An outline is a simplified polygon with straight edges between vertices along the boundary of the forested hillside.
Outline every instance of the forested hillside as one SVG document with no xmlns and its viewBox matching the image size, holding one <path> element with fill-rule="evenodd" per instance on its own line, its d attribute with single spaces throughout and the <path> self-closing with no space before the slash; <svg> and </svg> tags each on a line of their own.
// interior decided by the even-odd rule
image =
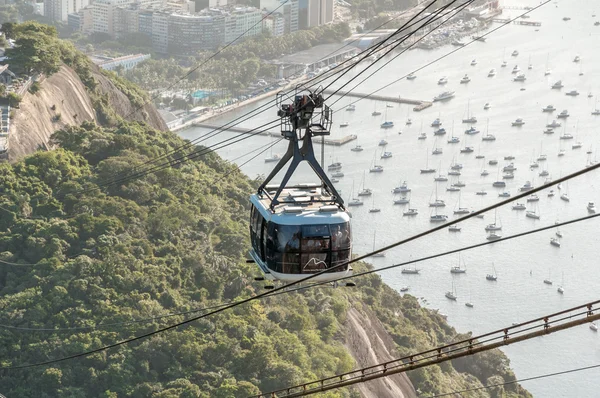
<svg viewBox="0 0 600 398">
<path fill-rule="evenodd" d="M 4 368 L 51 360 L 89 350 L 181 321 L 192 314 L 168 316 L 251 296 L 262 289 L 251 278 L 257 274 L 252 265 L 246 265 L 248 196 L 257 186 L 214 153 L 122 184 L 103 184 L 184 143 L 172 133 L 155 130 L 131 121 L 109 128 L 88 122 L 56 132 L 53 139 L 62 149 L 36 153 L 13 164 L 0 163 L 0 367 Z M 399 295 L 374 275 L 356 280 L 358 288 L 315 288 L 254 302 L 135 343 L 76 359 L 39 367 L 1 371 L 0 392 L 8 397 L 154 397 L 240 397 L 354 369 L 355 362 L 344 346 L 347 311 L 351 308 L 378 316 L 393 339 L 399 355 L 429 348 L 458 337 L 440 316 L 420 307 L 415 297 Z M 421 393 L 440 393 L 503 380 L 515 380 L 506 357 L 497 350 L 477 358 L 423 369 L 408 375 Z M 515 384 L 499 389 L 474 392 L 471 397 L 527 397 L 528 393 Z M 321 395 L 327 397 L 359 397 L 359 391 L 347 389 Z M 181 149 L 179 156 L 193 149 Z"/>
</svg>

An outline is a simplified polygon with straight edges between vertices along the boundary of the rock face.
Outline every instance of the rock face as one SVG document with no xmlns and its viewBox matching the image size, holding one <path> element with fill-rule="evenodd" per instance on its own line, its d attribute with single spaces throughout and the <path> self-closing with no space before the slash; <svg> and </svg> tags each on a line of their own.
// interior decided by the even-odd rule
<svg viewBox="0 0 600 398">
<path fill-rule="evenodd" d="M 11 125 L 9 137 L 9 160 L 15 160 L 33 152 L 40 148 L 48 148 L 48 141 L 53 132 L 67 125 L 79 124 L 84 121 L 96 120 L 95 112 L 90 98 L 86 91 L 85 87 L 75 72 L 64 65 L 60 71 L 41 82 L 42 89 L 35 94 L 25 93 L 18 109 L 13 112 L 15 116 L 11 121 Z M 56 119 L 60 113 L 60 120 Z"/>
<path fill-rule="evenodd" d="M 374 314 L 360 312 L 354 308 L 350 308 L 347 313 L 346 332 L 346 347 L 361 368 L 388 361 L 397 358 L 392 352 L 395 345 L 391 337 L 386 331 L 381 323 Z M 363 397 L 368 398 L 372 397 L 385 398 L 416 398 L 417 395 L 411 382 L 405 374 L 397 374 L 391 376 L 374 380 L 364 383 L 357 384 L 357 388 Z"/>
<path fill-rule="evenodd" d="M 41 82 L 41 89 L 35 94 L 25 93 L 18 109 L 15 110 L 10 129 L 8 159 L 12 161 L 16 160 L 39 149 L 51 149 L 49 142 L 50 136 L 57 130 L 69 125 L 79 124 L 85 121 L 97 121 L 97 117 L 90 97 L 79 77 L 71 68 L 63 65 L 59 71 Z M 128 120 L 144 121 L 155 129 L 168 130 L 166 125 L 152 104 L 147 104 L 137 112 L 125 94 L 120 91 L 110 79 L 101 74 L 99 70 L 95 70 L 93 74 L 98 84 L 98 92 L 106 96 L 110 105 L 118 115 Z"/>
<path fill-rule="evenodd" d="M 95 79 L 98 84 L 98 89 L 102 94 L 107 96 L 109 103 L 118 115 L 127 120 L 143 121 L 155 129 L 164 131 L 168 130 L 166 124 L 152 103 L 147 103 L 140 109 L 132 104 L 125 94 L 120 91 L 111 80 L 101 73 L 97 67 L 94 67 L 93 74 Z"/>
</svg>

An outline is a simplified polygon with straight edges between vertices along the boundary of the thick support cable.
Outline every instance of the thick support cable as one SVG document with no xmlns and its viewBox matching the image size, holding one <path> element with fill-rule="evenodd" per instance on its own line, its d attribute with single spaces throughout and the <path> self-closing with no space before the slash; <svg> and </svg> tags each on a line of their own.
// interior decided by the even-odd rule
<svg viewBox="0 0 600 398">
<path fill-rule="evenodd" d="M 394 360 L 367 367 L 343 374 L 310 382 L 280 390 L 254 396 L 256 398 L 276 397 L 283 398 L 300 397 L 365 382 L 372 380 L 425 367 L 491 350 L 568 329 L 600 319 L 600 312 L 592 306 L 599 304 L 600 300 L 596 301 L 519 324 L 430 350 Z M 530 326 L 526 333 L 521 333 L 522 326 Z M 486 338 L 488 342 L 479 343 L 475 341 Z M 567 315 L 576 310 L 581 311 L 574 315 Z M 418 358 L 425 356 L 424 360 Z"/>
</svg>

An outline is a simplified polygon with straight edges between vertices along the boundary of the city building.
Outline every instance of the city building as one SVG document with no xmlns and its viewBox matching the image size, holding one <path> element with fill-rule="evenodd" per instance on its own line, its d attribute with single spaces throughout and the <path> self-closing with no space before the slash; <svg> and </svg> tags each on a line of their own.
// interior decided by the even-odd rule
<svg viewBox="0 0 600 398">
<path fill-rule="evenodd" d="M 92 32 L 93 28 L 93 21 L 92 8 L 89 6 L 80 10 L 76 13 L 72 13 L 68 15 L 68 26 L 74 31 L 82 32 L 86 34 Z"/>
<path fill-rule="evenodd" d="M 138 15 L 138 26 L 139 32 L 147 35 L 148 37 L 152 37 L 152 20 L 153 10 L 139 10 Z"/>
<path fill-rule="evenodd" d="M 262 25 L 262 15 L 261 11 L 253 7 L 235 7 L 229 9 L 225 17 L 225 43 L 231 43 L 239 37 L 249 37 L 261 34 L 263 26 Z"/>
<path fill-rule="evenodd" d="M 223 7 L 228 5 L 228 0 L 194 0 L 195 4 L 195 8 L 196 12 L 198 12 L 208 8 L 214 8 Z"/>
<path fill-rule="evenodd" d="M 115 32 L 116 12 L 117 7 L 123 7 L 134 2 L 131 0 L 95 0 L 92 5 L 93 25 L 93 32 L 97 32 L 106 33 L 114 37 Z"/>
<path fill-rule="evenodd" d="M 263 30 L 269 31 L 272 36 L 280 36 L 284 35 L 285 31 L 285 19 L 281 13 L 274 13 L 270 14 L 263 10 Z"/>
<path fill-rule="evenodd" d="M 105 57 L 98 57 L 95 59 L 91 59 L 101 68 L 107 70 L 115 70 L 119 69 L 128 70 L 132 69 L 139 63 L 151 58 L 150 54 L 133 54 L 129 55 L 115 58 Z"/>
<path fill-rule="evenodd" d="M 278 78 L 286 78 L 293 75 L 312 72 L 317 73 L 322 72 L 323 68 L 333 67 L 335 63 L 338 64 L 358 53 L 357 47 L 349 46 L 340 47 L 339 43 L 325 44 L 319 45 L 309 49 L 292 54 L 287 55 L 275 60 L 268 62 L 278 67 Z"/>
<path fill-rule="evenodd" d="M 307 0 L 307 15 L 306 26 L 301 28 L 309 28 L 323 25 L 328 24 L 333 22 L 334 16 L 334 0 Z"/>
<path fill-rule="evenodd" d="M 139 4 L 132 4 L 122 7 L 117 7 L 114 12 L 115 12 L 115 18 L 114 33 L 115 37 L 121 37 L 129 33 L 136 33 L 140 31 L 139 24 L 139 11 L 140 7 Z"/>
<path fill-rule="evenodd" d="M 52 21 L 67 21 L 69 13 L 77 13 L 81 9 L 86 8 L 89 4 L 89 0 L 44 0 L 44 16 L 45 16 Z"/>
<path fill-rule="evenodd" d="M 285 28 L 284 26 L 285 33 L 293 33 L 299 29 L 299 0 L 260 0 L 260 9 L 269 12 L 279 12 L 283 15 L 285 22 Z"/>
<path fill-rule="evenodd" d="M 223 12 L 206 12 L 207 11 L 198 14 L 174 13 L 169 16 L 168 25 L 168 39 L 167 44 L 169 53 L 177 55 L 190 55 L 203 50 L 208 50 L 216 48 L 223 43 L 225 36 L 225 24 L 226 18 Z M 153 26 L 153 38 L 154 36 L 154 24 Z"/>
<path fill-rule="evenodd" d="M 152 44 L 153 49 L 158 53 L 164 54 L 168 53 L 169 35 L 169 18 L 171 13 L 167 11 L 154 11 L 152 14 L 152 28 L 151 32 Z"/>
</svg>

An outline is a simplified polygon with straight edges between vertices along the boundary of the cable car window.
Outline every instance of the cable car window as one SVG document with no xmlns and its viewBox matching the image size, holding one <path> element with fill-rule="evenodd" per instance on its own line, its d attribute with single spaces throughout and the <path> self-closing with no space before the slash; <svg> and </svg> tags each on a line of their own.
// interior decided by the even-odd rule
<svg viewBox="0 0 600 398">
<path fill-rule="evenodd" d="M 351 244 L 350 223 L 343 223 L 341 224 L 330 225 L 331 230 L 332 250 L 349 249 Z"/>
<path fill-rule="evenodd" d="M 323 225 L 306 225 L 302 226 L 302 236 L 303 238 L 310 237 L 329 237 L 330 235 L 329 230 L 329 226 L 325 224 Z"/>
<path fill-rule="evenodd" d="M 269 235 L 274 239 L 274 249 L 281 253 L 288 252 L 294 252 L 296 253 L 300 251 L 300 226 L 280 225 L 272 223 L 269 229 Z"/>
<path fill-rule="evenodd" d="M 267 242 L 268 238 L 267 227 L 267 223 L 261 216 L 262 221 L 262 229 L 261 248 L 261 258 L 264 262 L 265 261 L 266 251 Z"/>
<path fill-rule="evenodd" d="M 331 267 L 334 267 L 341 264 L 346 263 L 351 260 L 350 252 L 351 254 L 350 250 L 339 250 L 341 251 L 332 252 L 332 256 Z M 348 268 L 348 264 L 346 264 L 346 265 L 339 268 L 333 271 L 333 272 L 337 272 L 347 270 Z"/>
</svg>

